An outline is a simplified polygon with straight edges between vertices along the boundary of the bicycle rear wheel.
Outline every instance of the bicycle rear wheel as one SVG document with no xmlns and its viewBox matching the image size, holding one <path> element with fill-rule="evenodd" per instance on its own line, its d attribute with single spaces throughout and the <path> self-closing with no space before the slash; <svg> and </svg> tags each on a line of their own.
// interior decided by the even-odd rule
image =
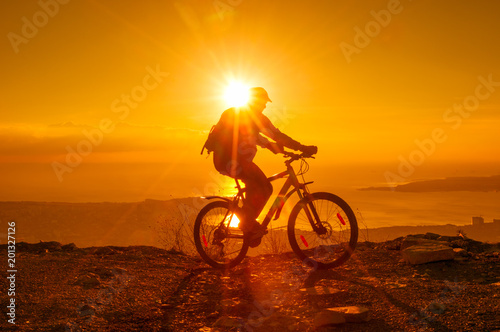
<svg viewBox="0 0 500 332">
<path fill-rule="evenodd" d="M 358 228 L 355 216 L 348 204 L 339 197 L 330 193 L 313 193 L 299 201 L 293 209 L 290 215 L 288 225 L 288 235 L 290 244 L 293 250 L 299 258 L 308 265 L 317 269 L 326 269 L 336 267 L 344 263 L 350 257 L 354 250 L 357 243 L 358 233 Z M 315 224 L 318 217 L 322 226 L 313 228 L 313 224 Z"/>
<path fill-rule="evenodd" d="M 241 262 L 244 258 L 248 250 L 248 245 L 243 236 L 243 232 L 237 228 L 237 225 L 230 224 L 235 213 L 229 209 L 230 204 L 225 201 L 216 201 L 208 204 L 201 210 L 196 219 L 194 227 L 194 240 L 198 252 L 205 262 L 216 268 L 232 268 Z"/>
</svg>

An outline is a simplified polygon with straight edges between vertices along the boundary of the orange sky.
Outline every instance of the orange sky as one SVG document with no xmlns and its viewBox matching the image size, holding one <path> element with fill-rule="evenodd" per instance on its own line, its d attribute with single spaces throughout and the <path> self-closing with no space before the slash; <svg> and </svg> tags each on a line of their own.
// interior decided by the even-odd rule
<svg viewBox="0 0 500 332">
<path fill-rule="evenodd" d="M 500 76 L 499 3 L 492 1 L 376 1 L 364 2 L 338 1 L 260 1 L 254 0 L 186 1 L 70 1 L 43 0 L 12 2 L 1 12 L 0 28 L 2 32 L 2 110 L 0 121 L 1 200 L 109 201 L 184 196 L 203 191 L 207 184 L 214 182 L 212 162 L 199 155 L 207 131 L 227 106 L 221 98 L 228 80 L 237 79 L 267 89 L 273 102 L 265 112 L 281 130 L 304 144 L 316 144 L 320 151 L 313 165 L 327 182 L 329 166 L 356 165 L 354 173 L 338 176 L 362 182 L 356 175 L 365 170 L 374 182 L 386 182 L 388 172 L 406 180 L 432 175 L 430 166 L 451 165 L 454 171 L 465 164 L 489 165 L 488 171 L 499 173 L 500 153 Z M 257 158 L 269 174 L 282 169 L 281 159 L 263 151 Z M 425 160 L 408 175 L 398 171 L 402 158 L 418 160 L 422 155 Z M 472 166 L 460 174 L 472 172 L 478 167 Z"/>
</svg>

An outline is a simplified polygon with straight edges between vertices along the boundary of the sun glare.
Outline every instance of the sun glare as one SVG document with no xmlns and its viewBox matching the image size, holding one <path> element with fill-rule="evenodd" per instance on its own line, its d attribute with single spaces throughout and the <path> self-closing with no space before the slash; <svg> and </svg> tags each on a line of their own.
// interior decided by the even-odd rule
<svg viewBox="0 0 500 332">
<path fill-rule="evenodd" d="M 233 214 L 229 223 L 229 227 L 232 228 L 238 228 L 238 224 L 239 226 L 240 221 L 236 215 L 234 214 Z"/>
<path fill-rule="evenodd" d="M 225 102 L 227 103 L 229 107 L 237 107 L 244 106 L 248 102 L 249 96 L 249 89 L 250 87 L 240 82 L 230 82 L 225 90 L 224 97 Z"/>
</svg>

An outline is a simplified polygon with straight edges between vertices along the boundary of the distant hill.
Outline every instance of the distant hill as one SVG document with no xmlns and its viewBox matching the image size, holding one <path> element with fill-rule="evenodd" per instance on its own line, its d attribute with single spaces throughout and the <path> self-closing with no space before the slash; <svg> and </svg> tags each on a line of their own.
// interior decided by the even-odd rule
<svg viewBox="0 0 500 332">
<path fill-rule="evenodd" d="M 372 190 L 392 191 L 403 192 L 434 192 L 457 191 L 466 191 L 483 192 L 494 191 L 498 192 L 500 189 L 500 175 L 494 175 L 496 176 L 484 177 L 451 177 L 443 179 L 417 181 L 406 184 L 398 185 L 394 187 L 371 187 L 358 189 L 363 191 Z"/>
<path fill-rule="evenodd" d="M 43 241 L 56 241 L 64 243 L 74 242 L 78 247 L 110 245 L 124 246 L 133 245 L 146 245 L 161 246 L 160 234 L 165 222 L 181 222 L 186 221 L 186 225 L 191 223 L 203 202 L 197 198 L 186 198 L 163 201 L 148 199 L 142 202 L 116 203 L 111 202 L 95 203 L 39 202 L 0 202 L 0 220 L 4 223 L 11 220 L 16 221 L 16 241 L 36 242 Z M 3 236 L 1 242 L 5 241 L 7 236 Z"/>
<path fill-rule="evenodd" d="M 359 231 L 359 241 L 363 241 L 382 242 L 390 240 L 410 234 L 414 234 L 437 233 L 441 235 L 452 236 L 456 236 L 460 231 L 470 238 L 479 241 L 493 243 L 500 243 L 500 223 L 487 222 L 482 225 L 475 226 L 471 225 L 465 225 L 459 226 L 451 224 L 443 225 L 408 226 L 394 226 L 375 228 L 370 229 L 362 228 Z"/>
<path fill-rule="evenodd" d="M 4 231 L 0 231 L 0 244 L 5 243 L 6 239 L 6 222 L 12 220 L 16 221 L 16 241 L 35 243 L 42 241 L 55 241 L 63 243 L 74 243 L 79 247 L 103 246 L 108 245 L 120 246 L 139 245 L 146 245 L 171 248 L 172 243 L 165 244 L 165 236 L 176 234 L 182 228 L 183 239 L 192 238 L 192 231 L 195 218 L 201 208 L 208 201 L 197 198 L 184 198 L 163 201 L 149 199 L 142 202 L 116 203 L 111 202 L 95 203 L 33 202 L 0 202 L 0 219 L 5 225 Z M 360 241 L 367 240 L 377 242 L 390 240 L 407 234 L 433 232 L 445 235 L 455 235 L 460 228 L 471 238 L 482 241 L 500 242 L 500 224 L 487 223 L 482 227 L 444 225 L 446 226 L 398 226 L 367 229 L 360 228 Z M 283 232 L 281 240 L 284 245 L 288 244 L 287 233 Z M 264 243 L 273 237 L 268 236 L 264 238 Z"/>
</svg>

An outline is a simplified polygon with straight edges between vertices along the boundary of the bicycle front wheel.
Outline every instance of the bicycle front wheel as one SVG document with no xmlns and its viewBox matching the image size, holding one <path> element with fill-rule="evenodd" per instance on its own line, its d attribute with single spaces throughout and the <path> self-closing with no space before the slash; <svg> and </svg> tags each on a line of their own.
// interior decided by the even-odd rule
<svg viewBox="0 0 500 332">
<path fill-rule="evenodd" d="M 296 254 L 303 262 L 312 267 L 319 269 L 325 269 L 337 267 L 345 262 L 352 254 L 357 243 L 358 233 L 358 228 L 356 219 L 352 210 L 346 202 L 339 197 L 330 193 L 313 193 L 299 201 L 293 209 L 290 215 L 288 225 L 288 235 L 291 247 Z"/>
<path fill-rule="evenodd" d="M 194 227 L 194 240 L 198 252 L 205 262 L 216 268 L 232 268 L 241 262 L 245 257 L 248 250 L 248 245 L 243 236 L 243 232 L 237 228 L 237 221 L 233 211 L 231 211 L 229 202 L 223 201 L 216 201 L 208 204 L 201 210 L 196 219 Z"/>
</svg>

